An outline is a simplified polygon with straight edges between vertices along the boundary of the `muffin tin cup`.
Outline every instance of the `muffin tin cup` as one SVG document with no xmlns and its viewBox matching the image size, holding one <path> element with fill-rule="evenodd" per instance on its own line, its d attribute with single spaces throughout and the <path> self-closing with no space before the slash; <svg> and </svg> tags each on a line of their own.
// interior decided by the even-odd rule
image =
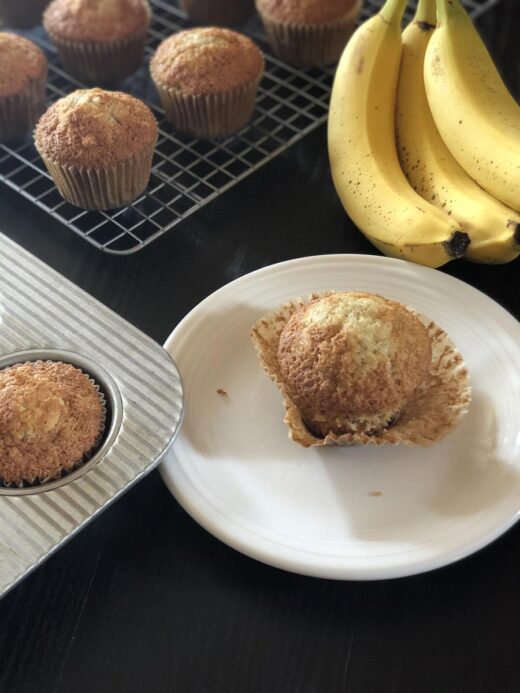
<svg viewBox="0 0 520 693">
<path fill-rule="evenodd" d="M 103 210 L 125 206 L 137 198 L 145 189 L 149 180 L 155 143 L 132 157 L 122 161 L 112 167 L 103 169 L 68 166 L 64 166 L 59 163 L 48 158 L 43 151 L 39 152 L 58 190 L 65 200 L 76 206 L 84 209 Z"/>
<path fill-rule="evenodd" d="M 260 78 L 244 86 L 225 92 L 213 94 L 189 95 L 183 94 L 175 89 L 169 89 L 156 84 L 166 117 L 172 124 L 175 129 L 195 137 L 204 138 L 222 137 L 237 132 L 246 124 L 254 111 L 256 95 Z"/>
<path fill-rule="evenodd" d="M 100 366 L 88 358 L 78 354 L 61 350 L 47 349 L 45 350 L 32 350 L 11 354 L 0 359 L 0 370 L 15 365 L 40 361 L 69 364 L 79 369 L 88 380 L 95 386 L 103 408 L 103 417 L 97 439 L 91 449 L 69 469 L 64 469 L 55 475 L 42 478 L 38 477 L 17 482 L 6 482 L 0 476 L 0 495 L 11 494 L 16 495 L 46 491 L 56 488 L 77 478 L 97 464 L 105 455 L 116 438 L 120 428 L 122 419 L 122 402 L 117 386 L 109 374 Z M 110 416 L 106 417 L 109 409 Z"/>
<path fill-rule="evenodd" d="M 90 460 L 97 450 L 102 442 L 106 426 L 107 410 L 107 406 L 105 396 L 97 382 L 80 368 L 79 369 L 96 390 L 102 406 L 102 419 L 98 435 L 91 449 L 86 453 L 69 468 L 64 468 L 55 474 L 44 477 L 35 477 L 31 479 L 25 479 L 18 481 L 5 481 L 0 475 L 0 486 L 7 488 L 32 488 L 36 486 L 41 486 L 57 479 L 64 478 Z M 21 364 L 34 363 L 31 359 L 26 361 L 13 363 L 12 366 Z M 51 360 L 55 363 L 63 364 L 68 362 Z M 0 366 L 1 370 L 5 366 Z M 50 362 L 47 358 L 46 362 Z"/>
<path fill-rule="evenodd" d="M 361 7 L 361 0 L 356 0 L 355 4 L 345 17 L 338 21 L 321 24 L 303 24 L 277 21 L 259 10 L 269 41 L 274 52 L 278 57 L 295 66 L 301 67 L 322 66 L 332 64 L 338 60 L 354 29 Z"/>
<path fill-rule="evenodd" d="M 47 29 L 49 34 L 59 53 L 60 59 L 68 73 L 88 85 L 113 85 L 132 74 L 139 68 L 143 60 L 147 33 L 147 29 L 135 36 L 116 42 L 82 42 L 63 39 Z"/>
<path fill-rule="evenodd" d="M 225 0 L 221 3 L 214 0 L 180 0 L 180 6 L 188 15 L 193 22 L 201 24 L 212 25 L 233 26 L 243 22 L 253 14 L 254 10 L 254 0 Z"/>
<path fill-rule="evenodd" d="M 47 69 L 40 80 L 31 81 L 23 92 L 13 95 L 0 98 L 0 143 L 21 137 L 33 128 L 44 109 L 45 93 L 47 77 Z"/>
</svg>

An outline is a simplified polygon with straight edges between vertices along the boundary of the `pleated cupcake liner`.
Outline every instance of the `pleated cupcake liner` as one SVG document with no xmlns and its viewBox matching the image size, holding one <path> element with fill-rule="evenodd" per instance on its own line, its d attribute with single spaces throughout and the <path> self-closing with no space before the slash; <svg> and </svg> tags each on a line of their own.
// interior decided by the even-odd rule
<svg viewBox="0 0 520 693">
<path fill-rule="evenodd" d="M 88 85 L 110 85 L 118 82 L 132 74 L 139 68 L 143 61 L 147 34 L 147 29 L 134 36 L 119 41 L 107 42 L 84 42 L 68 40 L 59 37 L 47 28 L 52 40 L 58 51 L 62 64 L 71 75 Z"/>
<path fill-rule="evenodd" d="M 336 445 L 341 446 L 403 444 L 409 446 L 429 447 L 440 440 L 455 428 L 468 411 L 471 399 L 471 391 L 468 372 L 461 355 L 446 333 L 432 321 L 410 309 L 425 325 L 432 342 L 432 359 L 429 377 L 415 392 L 400 415 L 387 428 L 374 433 L 350 433 L 340 434 L 330 433 L 324 437 L 318 437 L 306 427 L 301 412 L 292 400 L 284 381 L 278 361 L 278 346 L 281 333 L 292 315 L 315 298 L 330 295 L 335 292 L 318 292 L 307 298 L 296 299 L 261 318 L 251 329 L 251 338 L 262 366 L 281 393 L 286 411 L 284 420 L 288 427 L 290 438 L 304 447 Z"/>
<path fill-rule="evenodd" d="M 40 80 L 32 80 L 22 92 L 8 96 L 0 97 L 0 141 L 4 142 L 21 137 L 32 130 L 44 109 L 47 74 L 46 69 Z"/>
<path fill-rule="evenodd" d="M 193 22 L 201 24 L 214 25 L 233 26 L 243 22 L 253 14 L 255 8 L 254 4 L 254 0 L 221 0 L 219 3 L 214 0 L 180 0 L 180 6 L 188 15 Z"/>
<path fill-rule="evenodd" d="M 232 134 L 241 129 L 250 119 L 254 110 L 257 90 L 260 78 L 248 84 L 226 92 L 212 94 L 194 95 L 184 94 L 175 89 L 168 89 L 156 83 L 162 105 L 165 111 L 165 117 L 178 131 L 200 138 L 211 138 L 220 137 Z"/>
<path fill-rule="evenodd" d="M 86 464 L 95 455 L 103 440 L 106 426 L 107 408 L 105 395 L 96 381 L 89 375 L 85 373 L 80 369 L 75 366 L 74 367 L 81 371 L 84 376 L 93 386 L 97 392 L 102 408 L 102 418 L 99 433 L 91 449 L 69 468 L 60 470 L 55 474 L 44 477 L 36 477 L 24 480 L 7 482 L 0 477 L 0 485 L 6 488 L 27 488 L 45 485 L 45 484 L 68 476 Z M 65 363 L 58 360 L 56 363 Z M 75 364 L 63 364 L 65 365 L 73 365 Z M 24 362 L 27 363 L 35 363 L 33 362 Z"/>
<path fill-rule="evenodd" d="M 344 48 L 354 29 L 362 4 L 361 0 L 357 0 L 354 6 L 344 17 L 337 21 L 320 24 L 304 24 L 278 21 L 261 11 L 257 4 L 268 38 L 274 53 L 283 60 L 297 67 L 305 67 L 329 65 L 338 61 Z"/>
<path fill-rule="evenodd" d="M 94 168 L 70 166 L 65 166 L 48 158 L 43 150 L 39 152 L 59 192 L 65 200 L 76 206 L 84 209 L 103 210 L 126 206 L 135 200 L 146 188 L 150 179 L 154 145 L 146 147 L 134 156 L 124 160 L 111 167 L 103 168 Z"/>
</svg>

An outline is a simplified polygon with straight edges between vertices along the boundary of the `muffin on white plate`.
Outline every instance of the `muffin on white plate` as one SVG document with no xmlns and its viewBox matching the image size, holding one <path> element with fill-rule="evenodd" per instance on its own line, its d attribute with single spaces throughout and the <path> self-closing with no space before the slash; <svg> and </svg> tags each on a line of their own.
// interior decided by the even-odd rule
<svg viewBox="0 0 520 693">
<path fill-rule="evenodd" d="M 401 443 L 426 446 L 433 444 L 452 429 L 466 412 L 470 399 L 467 371 L 460 355 L 446 334 L 432 322 L 423 318 L 398 302 L 364 292 L 327 292 L 313 295 L 308 300 L 298 299 L 260 319 L 251 329 L 251 336 L 263 366 L 282 393 L 287 413 L 285 419 L 293 439 L 304 446 Z"/>
</svg>

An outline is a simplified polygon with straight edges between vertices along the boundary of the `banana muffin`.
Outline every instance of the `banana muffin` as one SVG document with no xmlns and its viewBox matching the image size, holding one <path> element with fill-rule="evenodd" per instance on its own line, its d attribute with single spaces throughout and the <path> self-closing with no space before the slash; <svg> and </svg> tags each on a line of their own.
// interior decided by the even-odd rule
<svg viewBox="0 0 520 693">
<path fill-rule="evenodd" d="M 0 141 L 6 141 L 22 136 L 27 132 L 31 130 L 44 108 L 45 89 L 47 76 L 47 60 L 40 48 L 30 41 L 20 36 L 5 32 L 0 32 Z"/>
<path fill-rule="evenodd" d="M 180 0 L 180 5 L 187 13 L 191 20 L 199 24 L 232 26 L 244 21 L 254 13 L 254 0 Z"/>
<path fill-rule="evenodd" d="M 158 90 L 166 117 L 176 129 L 191 135 L 209 138 L 232 134 L 245 125 L 254 110 L 257 89 L 264 70 L 264 61 L 261 52 L 249 38 L 231 30 L 217 27 L 209 27 L 182 31 L 172 36 L 161 43 L 151 61 L 150 67 L 153 80 Z"/>
<path fill-rule="evenodd" d="M 19 364 L 0 370 L 0 479 L 3 484 L 21 485 L 58 477 L 64 472 L 69 471 L 85 460 L 87 455 L 99 444 L 104 425 L 105 411 L 97 387 L 82 371 L 69 364 L 46 361 Z"/>
<path fill-rule="evenodd" d="M 468 370 L 454 343 L 438 325 L 403 305 L 375 294 L 360 292 L 328 291 L 292 300 L 262 317 L 252 326 L 250 335 L 261 364 L 282 395 L 289 438 L 305 448 L 316 446 L 389 445 L 403 444 L 413 446 L 429 447 L 440 440 L 456 427 L 468 410 L 471 398 Z"/>
<path fill-rule="evenodd" d="M 133 73 L 143 61 L 145 42 L 150 19 L 150 8 L 147 0 L 53 0 L 47 8 L 43 17 L 44 26 L 58 50 L 63 64 L 68 72 L 85 83 L 106 85 L 113 84 Z"/>
<path fill-rule="evenodd" d="M 108 209 L 129 204 L 144 191 L 149 180 L 154 149 L 158 135 L 157 123 L 150 109 L 142 102 L 128 94 L 95 89 L 77 90 L 53 104 L 40 119 L 35 130 L 35 144 L 59 191 L 66 200 L 77 206 L 87 209 Z"/>
<path fill-rule="evenodd" d="M 0 20 L 7 26 L 15 28 L 30 28 L 40 23 L 44 9 L 50 0 L 0 0 Z"/>
<path fill-rule="evenodd" d="M 294 65 L 304 67 L 327 65 L 338 60 L 353 30 L 361 8 L 361 0 L 256 0 L 256 7 L 261 17 L 273 50 L 277 56 Z"/>
<path fill-rule="evenodd" d="M 313 301 L 290 318 L 281 335 L 278 348 L 278 360 L 284 381 L 292 399 L 300 410 L 308 429 L 322 437 L 332 432 L 338 434 L 354 432 L 374 433 L 394 423 L 404 410 L 411 396 L 429 375 L 432 357 L 431 341 L 426 328 L 418 318 L 401 304 L 372 294 L 349 292 L 339 292 Z"/>
</svg>

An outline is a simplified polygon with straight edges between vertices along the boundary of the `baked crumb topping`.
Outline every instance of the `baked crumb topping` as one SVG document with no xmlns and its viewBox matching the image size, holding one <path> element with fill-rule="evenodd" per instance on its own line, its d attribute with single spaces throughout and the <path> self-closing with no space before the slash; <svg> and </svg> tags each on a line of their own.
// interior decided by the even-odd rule
<svg viewBox="0 0 520 693">
<path fill-rule="evenodd" d="M 69 364 L 39 361 L 31 363 L 19 364 L 0 370 L 0 479 L 5 482 L 30 481 L 57 475 L 61 470 L 69 470 L 85 456 L 98 442 L 103 423 L 104 411 L 97 389 L 80 370 Z"/>
<path fill-rule="evenodd" d="M 128 158 L 156 141 L 158 132 L 157 124 L 151 110 L 141 101 L 125 93 L 108 91 L 98 88 L 75 91 L 54 103 L 39 120 L 35 132 L 35 142 L 40 153 L 62 165 L 97 168 L 108 167 Z"/>
<path fill-rule="evenodd" d="M 161 43 L 150 63 L 150 69 L 154 80 L 163 87 L 180 90 L 187 94 L 218 93 L 246 85 L 261 76 L 264 66 L 263 56 L 258 48 L 249 38 L 231 30 L 213 27 L 186 30 L 173 35 Z"/>
<path fill-rule="evenodd" d="M 44 12 L 43 21 L 45 27 L 49 34 L 65 40 L 96 42 L 117 41 L 133 36 L 141 31 L 146 31 L 150 20 L 150 8 L 147 0 L 53 0 Z"/>
<path fill-rule="evenodd" d="M 47 70 L 47 60 L 40 48 L 30 41 L 20 36 L 6 32 L 0 32 L 0 98 L 16 94 L 23 90 L 32 82 L 42 80 Z"/>
</svg>

